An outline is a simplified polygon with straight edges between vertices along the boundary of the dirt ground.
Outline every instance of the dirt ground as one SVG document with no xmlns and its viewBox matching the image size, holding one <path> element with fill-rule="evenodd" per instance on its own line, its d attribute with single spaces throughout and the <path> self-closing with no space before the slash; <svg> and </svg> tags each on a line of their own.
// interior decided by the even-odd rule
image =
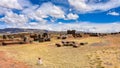
<svg viewBox="0 0 120 68">
<path fill-rule="evenodd" d="M 96 37 L 81 38 L 69 39 L 64 40 L 67 41 L 74 41 L 79 43 L 82 42 L 88 42 L 88 44 L 83 46 L 77 47 L 79 48 L 74 48 L 71 46 L 65 46 L 59 47 L 59 48 L 55 46 L 55 43 L 58 43 L 62 41 L 63 40 L 60 40 L 52 39 L 51 42 L 47 42 L 41 43 L 37 42 L 33 42 L 33 44 L 13 45 L 9 46 L 0 46 L 0 68 L 120 68 L 120 36 L 116 35 L 116 36 Z M 39 56 L 43 61 L 43 65 L 38 65 L 36 64 Z"/>
<path fill-rule="evenodd" d="M 0 52 L 0 68 L 30 68 L 30 66 L 26 65 L 25 64 L 25 63 L 20 62 L 13 59 L 14 58 L 9 58 L 7 57 L 5 52 L 1 51 Z"/>
</svg>

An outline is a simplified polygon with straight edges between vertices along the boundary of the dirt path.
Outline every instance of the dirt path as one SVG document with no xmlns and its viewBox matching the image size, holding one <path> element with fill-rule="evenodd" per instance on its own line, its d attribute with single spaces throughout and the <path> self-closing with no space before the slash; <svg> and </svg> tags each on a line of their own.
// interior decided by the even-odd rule
<svg viewBox="0 0 120 68">
<path fill-rule="evenodd" d="M 5 52 L 1 51 L 0 52 L 0 68 L 30 68 L 30 66 L 26 65 L 24 65 L 26 64 L 15 60 L 11 58 L 8 58 L 5 54 Z"/>
</svg>

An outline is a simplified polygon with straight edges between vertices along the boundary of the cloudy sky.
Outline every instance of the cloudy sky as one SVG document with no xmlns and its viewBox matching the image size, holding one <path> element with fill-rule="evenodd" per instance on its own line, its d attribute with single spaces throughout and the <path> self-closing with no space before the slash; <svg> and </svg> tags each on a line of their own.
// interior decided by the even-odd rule
<svg viewBox="0 0 120 68">
<path fill-rule="evenodd" d="M 1 29 L 6 28 L 25 28 L 42 29 L 58 31 L 66 30 L 70 29 L 74 29 L 79 31 L 96 32 L 116 32 L 120 31 L 120 0 L 1 0 L 0 5 L 0 27 Z"/>
</svg>

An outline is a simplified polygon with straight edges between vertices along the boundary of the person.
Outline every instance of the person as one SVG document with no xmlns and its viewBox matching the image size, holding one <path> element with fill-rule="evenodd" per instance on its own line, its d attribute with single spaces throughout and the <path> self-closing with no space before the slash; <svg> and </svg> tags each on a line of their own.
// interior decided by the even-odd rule
<svg viewBox="0 0 120 68">
<path fill-rule="evenodd" d="M 42 61 L 41 58 L 38 58 L 38 64 L 40 64 L 40 65 L 44 63 Z"/>
</svg>

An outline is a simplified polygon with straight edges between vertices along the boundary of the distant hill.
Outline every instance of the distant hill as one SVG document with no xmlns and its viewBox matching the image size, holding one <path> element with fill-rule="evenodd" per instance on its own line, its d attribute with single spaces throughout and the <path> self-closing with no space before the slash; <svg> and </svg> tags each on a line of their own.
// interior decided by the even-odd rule
<svg viewBox="0 0 120 68">
<path fill-rule="evenodd" d="M 52 33 L 66 33 L 66 31 L 52 31 L 39 29 L 30 29 L 18 28 L 7 28 L 3 29 L 0 29 L 0 34 L 5 34 L 18 33 L 23 32 L 36 33 L 43 33 L 47 32 Z"/>
<path fill-rule="evenodd" d="M 17 28 L 7 28 L 3 29 L 0 29 L 0 33 L 13 33 L 26 32 L 48 32 L 48 30 L 35 29 L 29 29 Z"/>
<path fill-rule="evenodd" d="M 42 33 L 46 32 L 53 33 L 62 33 L 60 34 L 64 33 L 63 34 L 67 32 L 65 31 L 52 31 L 39 29 L 31 29 L 19 28 L 7 28 L 3 29 L 0 29 L 0 34 L 6 34 L 17 33 L 24 32 L 37 33 Z M 76 31 L 76 33 L 84 33 L 86 32 L 80 31 Z M 113 32 L 116 33 L 120 33 L 120 32 Z M 93 32 L 89 32 L 87 33 L 91 33 Z"/>
</svg>

